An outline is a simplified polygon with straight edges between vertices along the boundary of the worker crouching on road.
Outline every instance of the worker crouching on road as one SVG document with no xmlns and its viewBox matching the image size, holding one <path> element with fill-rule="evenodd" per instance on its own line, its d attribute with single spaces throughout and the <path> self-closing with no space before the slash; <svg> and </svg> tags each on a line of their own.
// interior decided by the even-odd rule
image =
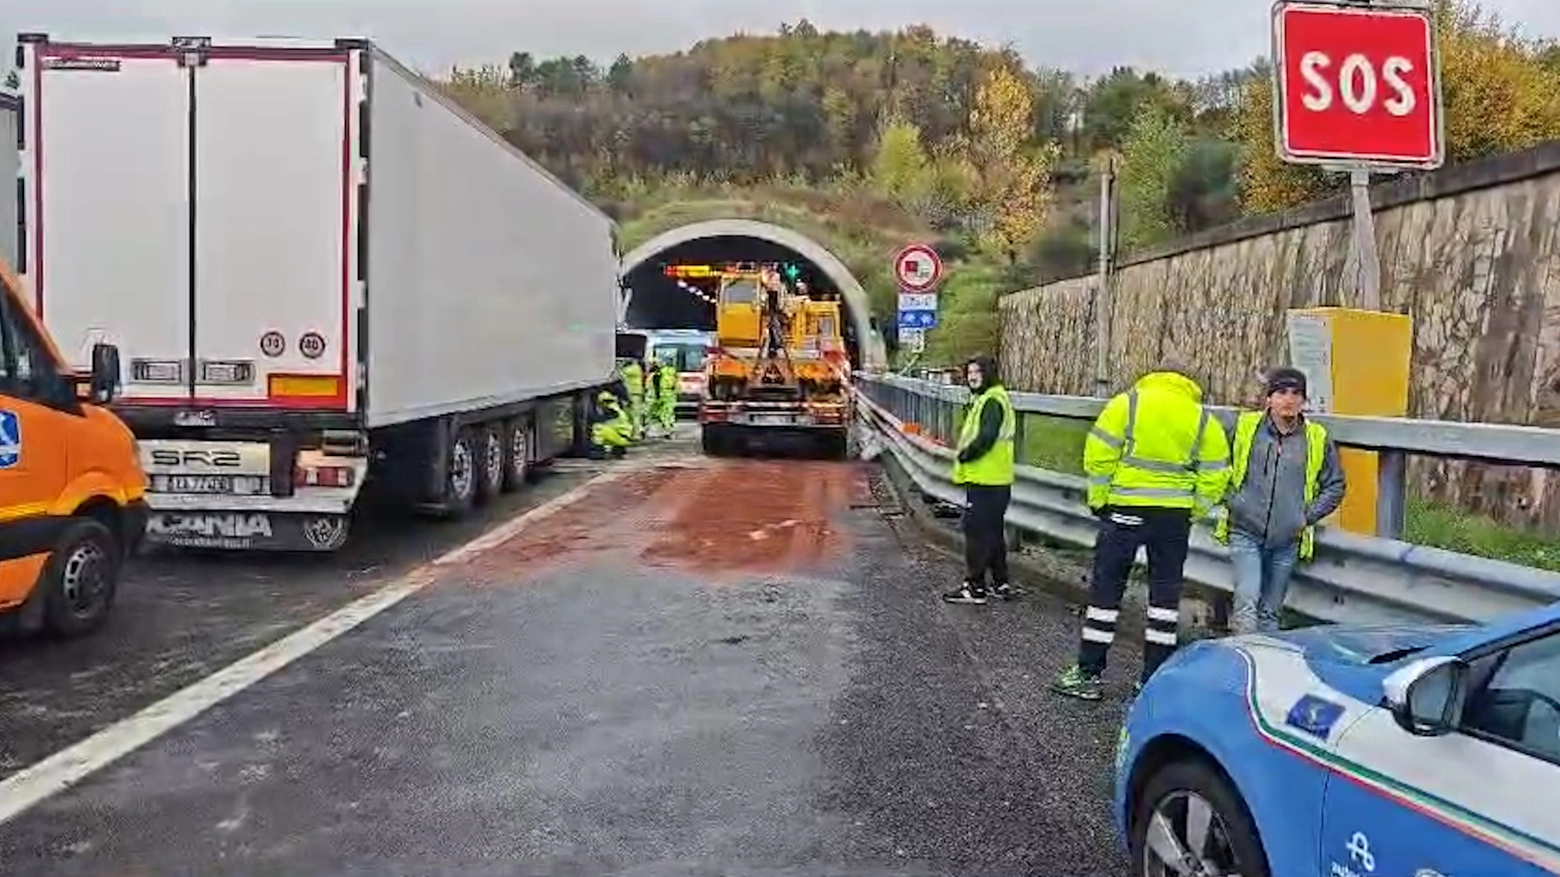
<svg viewBox="0 0 1560 877">
<path fill-rule="evenodd" d="M 1179 365 L 1166 364 L 1108 402 L 1085 439 L 1083 464 L 1087 477 L 1087 504 L 1101 522 L 1095 546 L 1090 596 L 1081 631 L 1078 662 L 1061 672 L 1051 687 L 1062 694 L 1093 701 L 1102 697 L 1101 679 L 1115 635 L 1121 600 L 1139 547 L 1147 547 L 1149 589 L 1141 686 L 1176 648 L 1183 575 L 1192 521 L 1209 513 L 1223 497 L 1229 479 L 1228 444 L 1225 432 L 1202 404 L 1203 390 Z"/>
<path fill-rule="evenodd" d="M 944 601 L 961 604 L 986 604 L 988 597 L 988 574 L 992 591 L 1004 599 L 1012 598 L 1006 557 L 1005 520 L 1015 474 L 1015 451 L 1016 415 L 1005 387 L 1001 384 L 993 358 L 980 355 L 966 364 L 966 380 L 973 396 L 963 420 L 952 477 L 954 484 L 965 486 L 966 502 L 963 518 L 967 572 L 962 586 L 943 595 Z"/>
<path fill-rule="evenodd" d="M 1314 550 L 1314 526 L 1340 506 L 1347 486 L 1336 448 L 1322 425 L 1306 418 L 1302 412 L 1308 394 L 1305 375 L 1294 368 L 1273 368 L 1265 381 L 1264 410 L 1240 413 L 1233 432 L 1232 469 L 1229 493 L 1215 529 L 1216 538 L 1228 545 L 1235 579 L 1232 624 L 1233 632 L 1276 631 L 1294 566 L 1311 558 Z"/>
<path fill-rule="evenodd" d="M 592 457 L 600 459 L 606 457 L 623 458 L 626 453 L 633 427 L 632 422 L 620 403 L 618 397 L 611 392 L 605 390 L 598 393 L 596 406 L 593 414 L 591 427 Z"/>
</svg>

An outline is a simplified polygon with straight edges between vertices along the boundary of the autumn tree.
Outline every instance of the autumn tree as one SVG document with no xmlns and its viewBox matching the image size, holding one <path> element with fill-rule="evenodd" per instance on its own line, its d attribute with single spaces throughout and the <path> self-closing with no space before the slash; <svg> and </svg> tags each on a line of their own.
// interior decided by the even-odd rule
<svg viewBox="0 0 1560 877">
<path fill-rule="evenodd" d="M 1128 129 L 1122 146 L 1117 175 L 1120 222 L 1119 246 L 1126 250 L 1140 249 L 1160 242 L 1173 236 L 1177 230 L 1170 209 L 1169 197 L 1173 181 L 1187 155 L 1189 142 L 1185 124 L 1161 107 L 1150 103 L 1141 110 Z"/>
<path fill-rule="evenodd" d="M 881 194 L 903 202 L 913 201 L 923 194 L 927 177 L 928 161 L 919 130 L 915 125 L 901 120 L 891 120 L 884 126 L 871 168 L 870 179 L 875 189 Z"/>
<path fill-rule="evenodd" d="M 980 232 L 983 245 L 997 252 L 1007 253 L 1014 259 L 1034 238 L 1044 222 L 1050 170 L 1059 153 L 1055 142 L 1037 146 L 1030 140 L 1035 98 L 1023 79 L 1007 66 L 990 70 L 977 92 L 969 119 L 970 136 L 966 155 L 977 181 L 976 198 L 983 209 L 985 221 Z"/>
<path fill-rule="evenodd" d="M 454 68 L 447 79 L 440 83 L 442 90 L 488 126 L 500 132 L 508 132 L 513 126 L 515 115 L 510 85 L 514 70 L 512 58 L 511 68 L 507 71 L 493 65 L 469 69 Z"/>
<path fill-rule="evenodd" d="M 1546 47 L 1522 40 L 1515 31 L 1504 30 L 1472 3 L 1461 0 L 1438 0 L 1435 12 L 1440 51 L 1447 161 L 1457 162 L 1520 149 L 1560 137 L 1560 73 Z M 1242 175 L 1243 205 L 1249 210 L 1264 212 L 1279 210 L 1338 191 L 1344 185 L 1340 174 L 1330 177 L 1312 167 L 1290 165 L 1277 159 L 1272 128 L 1273 83 L 1269 80 L 1251 83 L 1236 121 L 1236 134 L 1246 153 Z"/>
</svg>

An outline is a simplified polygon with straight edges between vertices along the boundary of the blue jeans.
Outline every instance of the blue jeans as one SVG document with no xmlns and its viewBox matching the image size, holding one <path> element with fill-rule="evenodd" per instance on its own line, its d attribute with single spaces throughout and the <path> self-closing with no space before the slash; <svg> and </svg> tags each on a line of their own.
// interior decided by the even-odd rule
<svg viewBox="0 0 1560 877">
<path fill-rule="evenodd" d="M 1229 533 L 1229 551 L 1234 574 L 1234 604 L 1231 622 L 1234 633 L 1278 631 L 1281 612 L 1299 551 L 1298 541 L 1276 548 L 1266 548 L 1259 538 L 1237 531 Z"/>
</svg>

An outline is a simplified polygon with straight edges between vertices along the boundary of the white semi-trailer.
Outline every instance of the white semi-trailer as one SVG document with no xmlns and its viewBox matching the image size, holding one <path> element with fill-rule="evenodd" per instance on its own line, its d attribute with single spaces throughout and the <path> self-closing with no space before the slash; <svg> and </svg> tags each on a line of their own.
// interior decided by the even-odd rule
<svg viewBox="0 0 1560 877">
<path fill-rule="evenodd" d="M 63 42 L 30 33 L 18 39 L 24 122 L 21 153 L 22 267 L 37 309 L 66 354 L 86 365 L 94 342 L 113 342 L 123 353 L 123 387 L 114 407 L 136 432 L 151 485 L 148 540 L 184 546 L 331 550 L 343 543 L 360 491 L 455 515 L 525 481 L 531 469 L 569 446 L 589 395 L 612 379 L 619 292 L 616 226 L 608 217 L 369 41 L 175 39 L 163 44 Z"/>
<path fill-rule="evenodd" d="M 17 208 L 18 200 L 11 192 L 19 170 L 20 100 L 14 95 L 0 89 L 0 262 L 14 266 L 18 257 L 20 228 Z"/>
</svg>

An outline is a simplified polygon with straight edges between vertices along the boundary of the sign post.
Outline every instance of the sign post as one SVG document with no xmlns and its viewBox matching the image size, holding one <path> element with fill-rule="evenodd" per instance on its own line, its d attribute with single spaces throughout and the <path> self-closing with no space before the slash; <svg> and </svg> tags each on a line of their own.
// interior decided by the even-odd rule
<svg viewBox="0 0 1560 877">
<path fill-rule="evenodd" d="M 1444 163 L 1444 125 L 1438 52 L 1432 10 L 1426 6 L 1363 0 L 1277 0 L 1272 11 L 1275 145 L 1280 159 L 1350 175 L 1353 256 L 1357 274 L 1355 307 L 1325 307 L 1288 312 L 1291 364 L 1307 374 L 1312 409 L 1350 415 L 1402 416 L 1406 415 L 1413 327 L 1407 315 L 1382 312 L 1382 276 L 1370 195 L 1371 176 L 1410 169 L 1431 170 Z M 1402 506 L 1401 484 L 1379 485 L 1379 460 L 1374 452 L 1346 449 L 1339 453 L 1350 489 L 1336 519 L 1350 531 L 1395 537 Z"/>
<path fill-rule="evenodd" d="M 924 331 L 938 325 L 938 297 L 936 288 L 942 279 L 944 268 L 941 258 L 932 247 L 922 244 L 912 244 L 900 250 L 893 260 L 893 269 L 899 289 L 897 308 L 897 323 L 902 341 L 909 341 L 917 351 L 924 347 Z"/>
<path fill-rule="evenodd" d="M 1444 159 L 1444 126 L 1437 46 L 1431 10 L 1421 6 L 1374 4 L 1366 0 L 1280 0 L 1273 6 L 1274 106 L 1275 142 L 1282 161 L 1318 165 L 1350 175 L 1354 249 L 1358 271 L 1359 305 L 1370 310 L 1380 309 L 1380 268 L 1369 195 L 1370 174 L 1439 167 Z"/>
</svg>

